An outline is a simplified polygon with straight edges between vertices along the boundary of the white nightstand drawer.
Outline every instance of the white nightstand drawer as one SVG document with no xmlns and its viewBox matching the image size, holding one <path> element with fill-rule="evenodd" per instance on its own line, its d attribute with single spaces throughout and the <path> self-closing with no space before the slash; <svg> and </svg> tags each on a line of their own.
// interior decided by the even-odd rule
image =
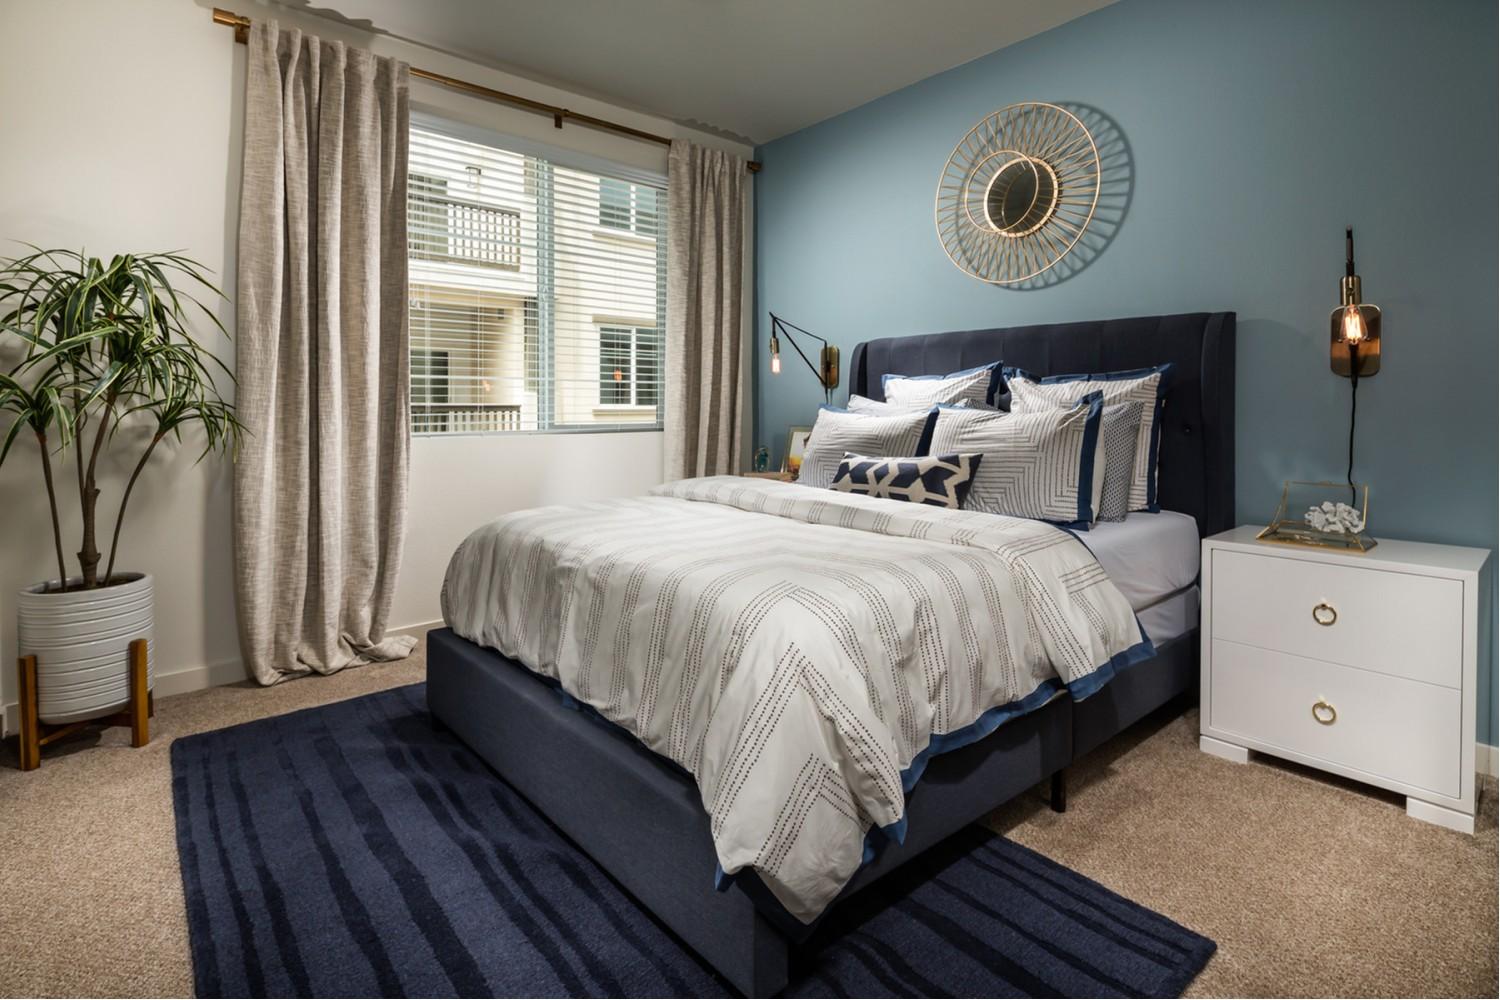
<svg viewBox="0 0 1500 1000">
<path fill-rule="evenodd" d="M 1451 687 L 1461 688 L 1463 656 L 1463 583 L 1452 579 L 1364 568 L 1356 564 L 1339 565 L 1275 555 L 1218 549 L 1213 550 L 1212 637 Z"/>
<path fill-rule="evenodd" d="M 1213 640 L 1207 729 L 1282 749 L 1453 798 L 1461 796 L 1459 740 L 1463 730 L 1461 691 L 1218 639 Z M 1312 708 L 1321 701 L 1333 707 L 1319 712 L 1330 724 L 1319 723 Z"/>
</svg>

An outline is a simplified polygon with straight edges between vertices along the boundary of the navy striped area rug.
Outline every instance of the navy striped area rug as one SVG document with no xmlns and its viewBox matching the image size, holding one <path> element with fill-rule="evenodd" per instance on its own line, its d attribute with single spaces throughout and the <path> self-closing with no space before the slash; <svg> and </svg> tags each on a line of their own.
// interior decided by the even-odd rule
<svg viewBox="0 0 1500 1000">
<path fill-rule="evenodd" d="M 197 995 L 201 996 L 724 996 L 731 990 L 453 736 L 430 725 L 421 684 L 177 740 L 172 748 L 173 790 Z M 795 996 L 1177 996 L 1213 953 L 1213 942 L 1005 839 L 974 828 L 846 902 L 817 937 L 788 993 Z"/>
</svg>

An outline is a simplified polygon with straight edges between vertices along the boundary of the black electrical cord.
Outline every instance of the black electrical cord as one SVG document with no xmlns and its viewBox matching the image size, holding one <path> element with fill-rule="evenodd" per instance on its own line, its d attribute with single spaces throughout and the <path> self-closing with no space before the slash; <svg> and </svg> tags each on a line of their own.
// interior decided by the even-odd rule
<svg viewBox="0 0 1500 1000">
<path fill-rule="evenodd" d="M 1351 506 L 1357 506 L 1357 493 L 1353 477 L 1357 407 L 1357 389 L 1359 381 L 1359 362 L 1357 345 L 1352 343 L 1349 346 L 1350 361 L 1351 405 L 1347 471 L 1346 479 L 1351 492 Z"/>
</svg>

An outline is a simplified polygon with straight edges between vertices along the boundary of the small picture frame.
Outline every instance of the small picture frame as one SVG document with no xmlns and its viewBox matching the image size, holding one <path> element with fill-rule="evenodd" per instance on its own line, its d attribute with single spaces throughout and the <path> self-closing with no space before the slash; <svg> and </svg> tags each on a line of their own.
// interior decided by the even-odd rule
<svg viewBox="0 0 1500 1000">
<path fill-rule="evenodd" d="M 807 426 L 795 426 L 789 428 L 788 436 L 781 471 L 795 476 L 799 473 L 806 447 L 812 428 Z"/>
</svg>

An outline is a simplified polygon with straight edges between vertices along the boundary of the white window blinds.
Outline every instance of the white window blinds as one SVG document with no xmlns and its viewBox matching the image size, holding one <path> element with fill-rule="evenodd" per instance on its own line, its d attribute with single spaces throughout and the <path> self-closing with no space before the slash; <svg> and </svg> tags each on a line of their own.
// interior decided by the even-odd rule
<svg viewBox="0 0 1500 1000">
<path fill-rule="evenodd" d="M 642 429 L 661 426 L 662 331 L 665 319 L 665 190 L 661 182 L 557 163 L 543 156 L 458 136 L 424 124 L 411 127 L 408 196 L 412 431 L 424 434 L 518 431 Z"/>
</svg>

